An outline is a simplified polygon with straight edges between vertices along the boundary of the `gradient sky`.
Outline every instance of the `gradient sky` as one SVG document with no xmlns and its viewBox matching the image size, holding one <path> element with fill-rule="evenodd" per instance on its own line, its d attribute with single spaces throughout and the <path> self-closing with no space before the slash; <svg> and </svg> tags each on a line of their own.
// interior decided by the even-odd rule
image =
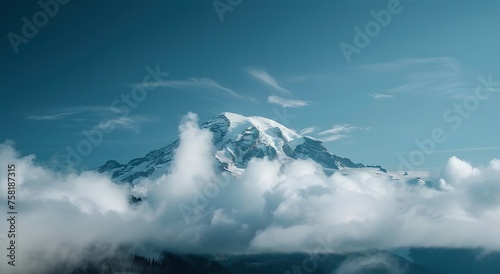
<svg viewBox="0 0 500 274">
<path fill-rule="evenodd" d="M 104 134 L 103 142 L 93 147 L 79 168 L 95 168 L 111 158 L 124 162 L 170 143 L 176 138 L 179 121 L 189 111 L 197 113 L 202 122 L 223 111 L 267 117 L 295 130 L 325 141 L 325 146 L 333 153 L 366 164 L 379 164 L 391 170 L 397 169 L 401 158 L 418 149 L 415 140 L 431 138 L 434 128 L 441 128 L 447 138 L 415 168 L 431 170 L 442 167 L 452 155 L 479 165 L 485 165 L 500 152 L 498 120 L 500 95 L 492 91 L 485 100 L 478 99 L 474 92 L 482 76 L 500 82 L 498 51 L 500 47 L 498 1 L 400 0 L 398 11 L 365 46 L 347 60 L 339 46 L 344 42 L 355 46 L 355 27 L 362 29 L 374 19 L 371 11 L 387 10 L 389 1 L 335 1 L 319 0 L 243 1 L 220 17 L 212 1 L 73 1 L 60 7 L 26 44 L 19 44 L 17 54 L 9 39 L 9 32 L 22 36 L 23 16 L 30 21 L 41 8 L 36 1 L 25 1 L 21 4 L 10 1 L 1 4 L 2 61 L 1 74 L 0 141 L 13 140 L 17 149 L 25 154 L 34 154 L 43 163 L 52 164 L 65 156 L 67 146 L 74 148 L 85 138 L 82 131 L 114 125 L 114 131 Z M 157 87 L 151 87 L 144 99 L 125 116 L 113 103 L 142 83 L 148 67 L 170 73 Z M 473 102 L 479 103 L 464 114 L 457 114 L 454 106 Z"/>
</svg>

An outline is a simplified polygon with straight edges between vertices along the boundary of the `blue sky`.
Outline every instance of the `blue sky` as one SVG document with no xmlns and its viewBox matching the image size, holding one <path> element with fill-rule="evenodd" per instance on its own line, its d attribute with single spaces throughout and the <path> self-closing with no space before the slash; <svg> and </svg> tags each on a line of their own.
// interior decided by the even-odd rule
<svg viewBox="0 0 500 274">
<path fill-rule="evenodd" d="M 29 21 L 43 8 L 35 1 L 20 4 L 2 3 L 2 60 L 0 89 L 2 93 L 0 141 L 13 140 L 22 153 L 35 154 L 42 163 L 53 164 L 65 157 L 67 147 L 76 148 L 79 142 L 87 138 L 82 132 L 113 127 L 82 161 L 78 168 L 93 168 L 112 158 L 124 162 L 170 143 L 176 138 L 179 121 L 189 111 L 197 113 L 201 122 L 223 111 L 271 118 L 295 130 L 325 141 L 325 146 L 335 154 L 366 164 L 378 164 L 392 170 L 398 169 L 402 158 L 409 159 L 411 151 L 421 150 L 414 141 L 432 138 L 434 129 L 440 129 L 446 140 L 437 144 L 415 168 L 432 170 L 442 167 L 452 155 L 479 165 L 486 164 L 500 152 L 499 129 L 497 125 L 499 94 L 495 91 L 486 92 L 480 78 L 500 83 L 500 70 L 497 51 L 500 46 L 500 36 L 496 34 L 500 19 L 497 13 L 500 3 L 493 1 L 426 1 L 422 0 L 380 1 L 243 1 L 231 8 L 228 1 L 220 0 L 215 8 L 213 1 L 84 1 L 73 0 L 66 4 L 58 4 L 58 9 L 28 42 L 12 46 L 10 33 L 22 36 L 23 16 Z M 347 58 L 339 47 L 343 42 L 356 47 L 356 26 L 364 32 L 376 14 L 388 14 L 392 17 L 377 32 L 365 45 Z M 125 103 L 113 104 L 142 85 L 143 78 L 155 70 L 165 73 L 160 82 L 148 78 L 147 93 L 123 114 Z M 216 10 L 229 7 L 227 11 Z"/>
</svg>

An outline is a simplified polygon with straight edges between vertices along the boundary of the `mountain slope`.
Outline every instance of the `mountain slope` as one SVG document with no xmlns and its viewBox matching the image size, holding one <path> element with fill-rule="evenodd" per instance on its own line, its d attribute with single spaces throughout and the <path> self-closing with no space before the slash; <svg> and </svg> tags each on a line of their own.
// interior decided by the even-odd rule
<svg viewBox="0 0 500 274">
<path fill-rule="evenodd" d="M 367 166 L 360 164 L 356 164 L 349 159 L 337 156 L 331 153 L 323 146 L 321 141 L 300 135 L 273 120 L 257 116 L 247 117 L 237 114 L 227 112 L 218 115 L 199 126 L 211 131 L 213 135 L 213 144 L 216 150 L 214 156 L 220 164 L 220 168 L 235 175 L 241 174 L 247 166 L 248 162 L 253 158 L 263 158 L 276 159 L 284 164 L 296 159 L 311 159 L 323 166 L 326 172 L 349 168 L 362 168 Z M 115 181 L 132 183 L 141 178 L 156 178 L 168 172 L 175 150 L 179 145 L 180 140 L 178 139 L 172 143 L 157 150 L 151 151 L 143 157 L 134 159 L 126 164 L 121 164 L 113 160 L 107 162 L 96 170 L 102 173 L 108 173 Z M 372 166 L 383 172 L 387 172 L 379 166 Z"/>
</svg>

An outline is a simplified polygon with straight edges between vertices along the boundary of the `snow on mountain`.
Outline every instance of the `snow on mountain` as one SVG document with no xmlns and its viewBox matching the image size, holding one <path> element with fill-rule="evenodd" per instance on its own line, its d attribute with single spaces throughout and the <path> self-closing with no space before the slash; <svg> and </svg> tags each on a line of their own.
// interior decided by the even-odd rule
<svg viewBox="0 0 500 274">
<path fill-rule="evenodd" d="M 325 172 L 333 172 L 337 170 L 352 168 L 365 168 L 370 167 L 385 173 L 384 169 L 379 166 L 368 166 L 353 163 L 350 159 L 337 156 L 331 153 L 323 146 L 321 141 L 308 137 L 302 136 L 280 124 L 270 119 L 254 116 L 248 117 L 233 113 L 225 112 L 214 117 L 199 126 L 211 131 L 213 135 L 213 144 L 216 151 L 214 156 L 220 164 L 220 168 L 235 175 L 241 174 L 247 166 L 248 162 L 253 158 L 264 158 L 275 159 L 285 164 L 295 159 L 311 159 L 323 166 Z M 134 159 L 126 164 L 121 164 L 111 159 L 96 170 L 99 172 L 108 174 L 117 182 L 124 182 L 133 183 L 138 179 L 148 177 L 152 179 L 157 178 L 169 171 L 170 165 L 180 141 L 179 139 L 166 146 L 148 153 L 144 157 Z"/>
</svg>

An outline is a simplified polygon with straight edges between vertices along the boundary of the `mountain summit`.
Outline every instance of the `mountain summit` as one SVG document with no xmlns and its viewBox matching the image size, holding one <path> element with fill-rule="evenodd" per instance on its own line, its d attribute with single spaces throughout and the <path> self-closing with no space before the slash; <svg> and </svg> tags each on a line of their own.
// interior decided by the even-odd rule
<svg viewBox="0 0 500 274">
<path fill-rule="evenodd" d="M 385 170 L 379 166 L 367 166 L 353 163 L 350 159 L 337 156 L 331 153 L 323 146 L 321 141 L 308 137 L 302 136 L 273 120 L 256 116 L 248 117 L 233 113 L 226 112 L 215 116 L 199 126 L 211 131 L 213 135 L 213 144 L 216 150 L 214 156 L 220 164 L 220 169 L 236 175 L 242 174 L 251 158 L 262 158 L 267 157 L 272 160 L 276 159 L 285 165 L 294 159 L 311 159 L 320 164 L 328 174 L 337 170 L 349 168 L 375 167 L 384 172 Z M 126 164 L 121 164 L 114 160 L 110 160 L 96 170 L 102 173 L 108 173 L 114 181 L 133 183 L 138 179 L 146 177 L 156 178 L 169 171 L 170 164 L 173 159 L 175 150 L 179 145 L 180 140 L 178 139 L 172 143 L 166 146 L 148 153 L 144 157 L 134 159 Z"/>
</svg>

